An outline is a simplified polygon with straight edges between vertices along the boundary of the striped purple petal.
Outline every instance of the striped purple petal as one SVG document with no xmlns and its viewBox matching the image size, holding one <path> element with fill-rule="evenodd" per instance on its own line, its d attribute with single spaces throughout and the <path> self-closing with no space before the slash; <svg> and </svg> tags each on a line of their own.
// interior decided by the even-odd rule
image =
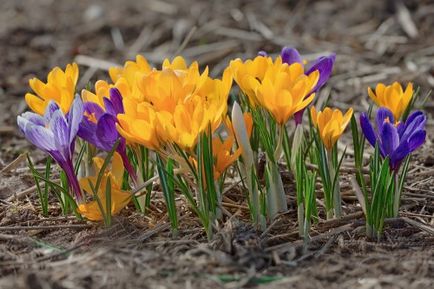
<svg viewBox="0 0 434 289">
<path fill-rule="evenodd" d="M 74 101 L 70 111 L 68 115 L 69 137 L 69 143 L 71 144 L 74 142 L 78 132 L 80 123 L 82 122 L 84 113 L 84 108 L 82 100 L 77 96 Z"/>
<path fill-rule="evenodd" d="M 18 124 L 21 129 L 22 130 L 20 123 L 23 123 L 24 120 L 28 121 L 33 124 L 39 126 L 45 126 L 45 119 L 41 115 L 31 112 L 24 112 L 22 115 L 17 117 Z"/>
<path fill-rule="evenodd" d="M 57 149 L 55 143 L 54 136 L 53 132 L 46 128 L 42 126 L 37 126 L 30 123 L 26 123 L 24 127 L 23 132 L 26 138 L 34 145 L 40 149 L 46 152 L 54 151 Z"/>
<path fill-rule="evenodd" d="M 50 130 L 54 133 L 54 141 L 56 148 L 56 150 L 60 152 L 64 159 L 67 159 L 71 155 L 70 146 L 70 142 L 69 127 L 66 119 L 61 110 L 58 110 L 53 113 L 52 118 L 49 125 Z"/>
<path fill-rule="evenodd" d="M 45 110 L 44 117 L 46 122 L 48 123 L 51 119 L 54 112 L 60 110 L 60 109 L 59 105 L 55 102 L 54 101 L 50 101 Z"/>
</svg>

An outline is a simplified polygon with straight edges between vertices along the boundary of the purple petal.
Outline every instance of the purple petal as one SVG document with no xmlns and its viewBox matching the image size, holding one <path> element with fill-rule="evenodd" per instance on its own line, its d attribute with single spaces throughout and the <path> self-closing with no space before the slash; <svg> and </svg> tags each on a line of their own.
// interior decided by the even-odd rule
<svg viewBox="0 0 434 289">
<path fill-rule="evenodd" d="M 382 127 L 382 130 L 380 131 L 379 132 L 381 140 L 381 146 L 385 155 L 390 155 L 399 145 L 399 136 L 397 130 L 395 126 L 389 122 L 385 122 Z"/>
<path fill-rule="evenodd" d="M 408 145 L 411 152 L 415 151 L 417 149 L 421 146 L 422 146 L 425 141 L 426 137 L 426 131 L 422 130 L 420 130 L 416 132 L 408 139 Z"/>
<path fill-rule="evenodd" d="M 117 114 L 115 109 L 110 99 L 104 97 L 103 100 L 105 109 L 105 113 L 107 113 L 113 116 L 116 116 Z"/>
<path fill-rule="evenodd" d="M 79 127 L 78 134 L 79 137 L 95 146 L 100 149 L 102 149 L 100 142 L 96 135 L 96 131 L 97 127 L 96 124 L 90 121 L 86 118 L 83 118 L 83 119 Z"/>
<path fill-rule="evenodd" d="M 70 140 L 69 129 L 68 124 L 61 110 L 58 110 L 53 113 L 52 118 L 49 125 L 50 130 L 53 132 L 54 138 L 54 143 L 57 151 L 59 151 L 63 157 L 65 159 L 69 158 L 71 154 L 70 149 L 70 143 L 69 138 Z"/>
<path fill-rule="evenodd" d="M 31 112 L 25 112 L 19 116 L 18 115 L 17 122 L 22 131 L 23 131 L 24 124 L 28 122 L 23 123 L 23 120 L 25 120 L 35 125 L 40 126 L 45 126 L 45 121 L 44 117 L 43 117 L 38 114 Z"/>
<path fill-rule="evenodd" d="M 267 52 L 263 51 L 259 51 L 258 53 L 258 57 L 259 56 L 267 57 L 268 56 Z"/>
<path fill-rule="evenodd" d="M 401 141 L 406 140 L 415 132 L 424 130 L 426 122 L 426 116 L 421 112 L 416 112 L 411 115 L 405 123 L 404 129 L 401 129 Z"/>
<path fill-rule="evenodd" d="M 382 107 L 378 109 L 375 120 L 376 122 L 377 130 L 380 132 L 382 129 L 383 124 L 384 124 L 386 119 L 388 118 L 390 123 L 394 123 L 394 119 L 393 114 L 389 109 Z"/>
<path fill-rule="evenodd" d="M 119 135 L 116 129 L 116 125 L 117 119 L 113 116 L 107 113 L 106 113 L 99 119 L 97 125 L 96 134 L 100 142 L 108 149 L 105 150 L 110 150 L 119 137 Z"/>
<path fill-rule="evenodd" d="M 55 151 L 56 149 L 53 132 L 46 128 L 42 126 L 38 126 L 31 123 L 27 121 L 22 130 L 26 138 L 33 144 L 40 149 L 46 152 Z"/>
<path fill-rule="evenodd" d="M 412 113 L 408 116 L 408 117 L 405 122 L 407 123 L 408 122 L 413 122 L 415 118 L 419 117 L 420 116 L 425 114 L 421 111 L 416 111 Z"/>
<path fill-rule="evenodd" d="M 317 91 L 327 82 L 331 75 L 336 57 L 336 54 L 332 53 L 334 54 L 332 54 L 328 56 L 319 57 L 305 73 L 307 75 L 317 70 L 318 70 L 320 75 L 319 78 L 317 85 L 315 87 L 312 92 L 316 92 Z"/>
<path fill-rule="evenodd" d="M 405 123 L 401 122 L 399 122 L 397 126 L 397 130 L 400 137 L 400 141 L 401 139 L 401 138 L 404 132 L 406 127 Z"/>
<path fill-rule="evenodd" d="M 372 126 L 366 113 L 362 113 L 359 118 L 360 124 L 362 131 L 365 136 L 365 137 L 374 148 L 377 140 L 377 138 L 375 132 Z"/>
<path fill-rule="evenodd" d="M 299 53 L 295 48 L 289 47 L 283 47 L 281 51 L 281 55 L 282 61 L 283 63 L 287 63 L 289 65 L 296 63 L 304 64 L 303 63 L 301 57 Z"/>
<path fill-rule="evenodd" d="M 93 102 L 88 102 L 84 103 L 84 111 L 89 114 L 91 115 L 94 114 L 94 115 L 97 120 L 105 113 L 103 109 L 97 104 Z"/>
<path fill-rule="evenodd" d="M 305 108 L 303 108 L 303 109 L 299 111 L 294 114 L 294 120 L 296 125 L 298 125 L 302 123 L 303 115 Z"/>
<path fill-rule="evenodd" d="M 60 110 L 60 108 L 56 102 L 52 101 L 50 101 L 46 108 L 45 112 L 44 117 L 47 123 L 50 121 L 54 112 Z"/>
<path fill-rule="evenodd" d="M 390 165 L 392 168 L 393 169 L 398 169 L 403 159 L 410 153 L 410 149 L 408 143 L 409 142 L 402 142 L 390 155 Z"/>
<path fill-rule="evenodd" d="M 82 122 L 84 111 L 83 103 L 81 99 L 77 96 L 74 101 L 71 109 L 68 115 L 69 135 L 69 144 L 73 143 L 78 132 L 80 123 Z"/>
<path fill-rule="evenodd" d="M 117 114 L 123 114 L 124 112 L 123 104 L 122 99 L 123 99 L 121 94 L 119 90 L 116 88 L 111 88 L 110 91 L 110 99 L 116 113 L 115 112 L 114 116 L 117 116 Z"/>
</svg>

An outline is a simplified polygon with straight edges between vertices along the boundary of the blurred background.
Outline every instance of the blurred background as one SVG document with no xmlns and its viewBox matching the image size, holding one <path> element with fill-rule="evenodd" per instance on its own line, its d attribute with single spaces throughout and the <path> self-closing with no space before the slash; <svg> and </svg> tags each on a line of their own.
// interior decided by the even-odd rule
<svg viewBox="0 0 434 289">
<path fill-rule="evenodd" d="M 174 1 L 144 0 L 101 0 L 97 1 L 79 0 L 7 0 L 0 2 L 0 129 L 2 141 L 1 152 L 8 152 L 17 146 L 26 145 L 22 139 L 7 137 L 16 135 L 15 123 L 16 115 L 25 110 L 24 93 L 29 90 L 28 80 L 35 76 L 44 79 L 51 68 L 75 61 L 80 65 L 80 76 L 79 89 L 98 78 L 107 79 L 107 68 L 135 57 L 140 52 L 152 63 L 158 65 L 166 57 L 171 58 L 180 53 L 189 60 L 197 60 L 202 66 L 209 65 L 212 75 L 218 75 L 232 59 L 238 57 L 245 58 L 255 56 L 260 49 L 272 53 L 278 53 L 283 45 L 297 47 L 307 60 L 312 60 L 320 54 L 337 52 L 337 62 L 328 87 L 321 92 L 324 99 L 330 94 L 334 105 L 343 108 L 353 105 L 357 109 L 367 108 L 367 86 L 395 80 L 403 82 L 412 81 L 421 86 L 422 93 L 426 94 L 434 85 L 434 2 L 429 0 L 363 1 L 344 0 L 326 1 L 301 0 L 221 1 L 183 0 Z M 2 161 L 14 159 L 16 153 L 3 154 Z M 430 100 L 427 104 L 428 111 L 433 108 Z"/>
</svg>

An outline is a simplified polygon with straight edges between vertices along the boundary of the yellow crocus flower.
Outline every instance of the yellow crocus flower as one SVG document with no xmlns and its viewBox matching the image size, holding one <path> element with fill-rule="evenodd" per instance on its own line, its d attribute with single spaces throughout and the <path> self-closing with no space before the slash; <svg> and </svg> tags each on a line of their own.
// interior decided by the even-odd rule
<svg viewBox="0 0 434 289">
<path fill-rule="evenodd" d="M 410 103 L 413 95 L 413 84 L 409 82 L 404 92 L 402 87 L 397 81 L 392 84 L 387 86 L 382 83 L 378 83 L 375 89 L 375 93 L 369 86 L 368 91 L 369 95 L 379 107 L 385 107 L 389 109 L 393 114 L 396 121 L 400 120 L 403 114 Z"/>
<path fill-rule="evenodd" d="M 220 125 L 227 110 L 227 99 L 232 81 L 232 76 L 229 70 L 225 71 L 222 79 L 213 79 L 208 76 L 208 68 L 203 73 L 199 72 L 198 64 L 194 63 L 187 68 L 184 60 L 178 56 L 171 64 L 167 59 L 163 65 L 163 70 L 154 70 L 140 79 L 137 83 L 141 96 L 134 101 L 129 100 L 129 104 L 125 104 L 126 97 L 124 98 L 125 114 L 118 116 L 120 124 L 119 131 L 127 140 L 134 142 L 134 140 L 152 149 L 156 149 L 160 145 L 164 143 L 174 143 L 187 150 L 193 149 L 197 142 L 198 136 L 210 125 L 213 132 Z M 133 122 L 140 121 L 142 125 L 146 125 L 146 129 L 141 129 L 138 124 L 135 130 Z M 142 107 L 143 113 L 138 112 L 138 107 Z"/>
<path fill-rule="evenodd" d="M 331 108 L 327 107 L 322 111 L 317 112 L 315 108 L 312 105 L 311 112 L 311 116 L 314 126 L 318 128 L 320 136 L 327 150 L 331 150 L 339 138 L 343 133 L 351 118 L 353 113 L 353 109 L 351 108 L 343 115 L 341 111 L 337 109 L 332 110 Z"/>
<path fill-rule="evenodd" d="M 272 65 L 272 59 L 269 57 L 257 56 L 252 60 L 250 59 L 244 62 L 240 59 L 236 59 L 231 61 L 229 66 L 233 73 L 233 76 L 235 81 L 243 92 L 248 96 L 249 101 L 252 106 L 258 105 L 254 89 L 251 85 L 250 80 L 252 78 L 262 81 L 269 66 Z"/>
<path fill-rule="evenodd" d="M 124 67 L 111 67 L 109 70 L 109 74 L 111 79 L 113 83 L 116 83 L 120 78 L 124 78 L 127 82 L 130 87 L 134 86 L 137 78 L 137 75 L 141 76 L 141 75 L 149 73 L 152 69 L 147 60 L 141 55 L 136 55 L 136 61 L 126 61 Z"/>
<path fill-rule="evenodd" d="M 115 87 L 119 89 L 123 97 L 131 97 L 135 98 L 140 99 L 140 93 L 137 86 L 137 81 L 152 71 L 154 70 L 149 64 L 147 60 L 141 55 L 136 55 L 136 61 L 127 61 L 123 67 L 111 67 L 109 70 L 109 74 L 112 81 Z"/>
<path fill-rule="evenodd" d="M 124 169 L 121 157 L 116 151 L 113 156 L 111 169 L 106 171 L 103 176 L 100 187 L 97 194 L 105 214 L 107 212 L 106 203 L 106 188 L 107 180 L 110 179 L 111 189 L 111 214 L 114 215 L 118 214 L 130 201 L 131 197 L 131 193 L 126 191 L 121 190 L 123 179 Z M 81 215 L 92 221 L 98 221 L 103 220 L 103 215 L 96 200 L 95 200 L 79 205 L 78 210 Z M 94 194 L 89 184 L 90 181 L 95 187 L 97 179 L 95 175 L 90 177 L 82 178 L 79 182 L 82 189 L 89 194 Z M 104 162 L 102 158 L 97 157 L 93 158 L 95 170 L 99 172 Z"/>
<path fill-rule="evenodd" d="M 50 71 L 47 77 L 47 83 L 44 83 L 40 80 L 36 78 L 29 79 L 29 85 L 36 94 L 28 93 L 25 96 L 26 104 L 37 114 L 43 115 L 46 107 L 51 100 L 55 101 L 59 106 L 61 108 L 62 112 L 66 114 L 69 110 L 72 104 L 79 75 L 78 65 L 74 63 L 67 65 L 65 71 L 58 67 L 56 67 Z"/>
<path fill-rule="evenodd" d="M 303 66 L 299 63 L 295 63 L 290 65 L 283 63 L 279 56 L 274 61 L 269 57 L 258 56 L 253 61 L 249 60 L 243 63 L 238 60 L 233 61 L 230 66 L 240 87 L 248 96 L 250 102 L 263 107 L 270 112 L 278 123 L 282 125 L 298 111 L 302 110 L 311 103 L 315 95 L 312 91 L 319 80 L 319 72 L 315 71 L 305 76 Z"/>
<path fill-rule="evenodd" d="M 157 137 L 156 130 L 157 118 L 156 113 L 153 107 L 147 103 L 139 103 L 135 98 L 124 98 L 123 102 L 125 113 L 116 115 L 119 122 L 117 125 L 118 132 L 130 143 L 141 144 L 148 148 L 156 150 L 160 147 L 160 143 Z"/>
</svg>

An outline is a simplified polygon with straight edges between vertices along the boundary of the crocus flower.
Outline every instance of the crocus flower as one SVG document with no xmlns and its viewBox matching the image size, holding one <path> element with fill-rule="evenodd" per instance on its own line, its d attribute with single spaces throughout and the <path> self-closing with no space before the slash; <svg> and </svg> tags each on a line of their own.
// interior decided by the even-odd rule
<svg viewBox="0 0 434 289">
<path fill-rule="evenodd" d="M 136 79 L 150 72 L 152 68 L 144 57 L 140 55 L 136 55 L 136 61 L 127 61 L 123 67 L 111 67 L 109 70 L 109 74 L 111 79 L 113 83 L 117 83 L 121 79 L 125 80 L 128 87 L 133 88 L 136 84 Z M 123 94 L 124 98 L 126 96 Z"/>
<path fill-rule="evenodd" d="M 100 187 L 97 194 L 105 214 L 107 212 L 106 201 L 106 186 L 108 179 L 110 179 L 111 189 L 111 214 L 114 215 L 118 214 L 131 200 L 131 193 L 126 191 L 121 190 L 123 179 L 124 170 L 122 158 L 117 152 L 113 156 L 111 169 L 106 171 L 103 175 Z M 92 221 L 98 221 L 103 220 L 103 215 L 96 199 L 79 205 L 78 210 L 83 216 Z M 93 192 L 89 182 L 95 187 L 97 180 L 97 176 L 92 176 L 80 179 L 80 185 L 84 192 L 93 195 Z M 104 162 L 102 158 L 96 157 L 92 160 L 94 161 L 95 171 L 99 172 Z"/>
<path fill-rule="evenodd" d="M 281 125 L 285 124 L 296 112 L 302 110 L 311 103 L 315 95 L 312 91 L 315 87 L 319 79 L 319 72 L 315 71 L 307 75 L 304 72 L 302 64 L 296 63 L 289 65 L 282 62 L 282 57 L 277 57 L 274 62 L 269 57 L 257 56 L 253 61 L 249 60 L 244 63 L 238 59 L 231 62 L 230 66 L 233 71 L 235 80 L 243 91 L 248 95 L 250 100 L 262 106 L 272 114 L 277 123 Z"/>
<path fill-rule="evenodd" d="M 368 88 L 368 93 L 369 95 L 379 107 L 385 107 L 389 109 L 393 114 L 395 120 L 398 121 L 400 120 L 403 114 L 410 103 L 413 95 L 413 84 L 409 83 L 404 92 L 402 86 L 398 82 L 394 82 L 392 85 L 386 86 L 382 83 L 377 84 L 375 92 L 370 88 Z"/>
<path fill-rule="evenodd" d="M 360 117 L 360 124 L 363 132 L 366 138 L 373 147 L 378 143 L 381 156 L 390 158 L 390 165 L 393 170 L 398 170 L 403 159 L 418 148 L 424 143 L 426 136 L 425 126 L 426 120 L 426 116 L 420 111 L 416 111 L 409 115 L 406 121 L 395 123 L 393 112 L 386 108 L 380 108 L 377 112 L 375 121 L 376 125 L 376 129 L 372 126 L 366 113 L 362 113 Z"/>
<path fill-rule="evenodd" d="M 60 108 L 64 114 L 68 113 L 74 99 L 75 89 L 79 74 L 77 63 L 67 64 L 65 71 L 62 71 L 58 66 L 49 72 L 47 79 L 47 83 L 44 83 L 36 78 L 29 79 L 29 84 L 35 93 L 36 94 L 28 93 L 25 96 L 26 103 L 36 114 L 43 115 L 50 101 L 54 101 Z"/>
<path fill-rule="evenodd" d="M 74 149 L 75 140 L 84 111 L 82 102 L 80 98 L 76 97 L 69 112 L 66 116 L 61 109 L 58 104 L 53 101 L 49 102 L 43 117 L 39 115 L 31 112 L 26 112 L 17 118 L 18 125 L 25 136 L 30 142 L 40 149 L 51 155 L 53 158 L 65 172 L 73 192 L 77 200 L 80 201 L 82 196 L 76 175 L 75 176 L 72 160 Z"/>
<path fill-rule="evenodd" d="M 155 70 L 140 79 L 137 84 L 142 94 L 141 99 L 124 98 L 125 113 L 118 115 L 119 122 L 118 131 L 129 141 L 142 144 L 151 149 L 158 149 L 166 143 L 174 143 L 186 150 L 192 150 L 197 142 L 198 136 L 207 129 L 210 124 L 212 132 L 219 127 L 227 111 L 227 98 L 231 87 L 232 79 L 230 72 L 225 70 L 222 80 L 209 78 L 207 68 L 203 73 L 199 73 L 198 63 L 194 63 L 187 68 L 181 57 L 171 63 L 167 61 L 163 66 L 163 70 Z"/>
<path fill-rule="evenodd" d="M 121 94 L 117 88 L 109 88 L 109 97 L 103 97 L 100 100 L 98 97 L 90 98 L 96 102 L 90 101 L 84 103 L 84 117 L 79 129 L 78 134 L 81 138 L 87 141 L 99 149 L 106 151 L 110 151 L 118 140 L 120 140 L 119 144 L 116 150 L 120 155 L 123 161 L 125 167 L 133 179 L 135 179 L 135 172 L 128 159 L 126 151 L 126 142 L 124 138 L 120 136 L 116 129 L 116 125 L 118 122 L 117 115 L 124 113 L 124 109 Z M 83 91 L 82 97 L 85 100 L 89 99 L 90 95 L 89 91 Z"/>
<path fill-rule="evenodd" d="M 326 84 L 331 75 L 336 57 L 335 52 L 327 56 L 322 56 L 313 61 L 305 72 L 306 76 L 315 71 L 319 71 L 319 79 L 315 87 L 313 88 L 312 92 L 316 92 L 322 87 Z M 298 51 L 294 48 L 288 47 L 284 47 L 281 52 L 282 61 L 290 65 L 294 63 L 299 63 L 305 65 Z M 294 114 L 294 118 L 296 125 L 301 124 L 303 115 L 304 109 L 302 109 Z"/>
<path fill-rule="evenodd" d="M 333 109 L 327 107 L 322 111 L 317 112 L 314 106 L 312 106 L 311 111 L 311 116 L 314 126 L 318 128 L 321 139 L 325 146 L 327 150 L 331 151 L 333 147 L 342 134 L 349 123 L 353 113 L 353 109 L 351 108 L 344 114 L 338 109 L 331 110 Z"/>
</svg>

